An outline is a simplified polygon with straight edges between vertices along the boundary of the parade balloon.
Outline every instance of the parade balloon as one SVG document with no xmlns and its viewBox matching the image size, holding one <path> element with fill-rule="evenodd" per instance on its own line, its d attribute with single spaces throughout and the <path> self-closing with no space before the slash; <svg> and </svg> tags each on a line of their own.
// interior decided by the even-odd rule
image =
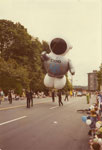
<svg viewBox="0 0 102 150">
<path fill-rule="evenodd" d="M 96 122 L 96 127 L 99 128 L 101 127 L 102 123 L 101 121 L 97 121 L 99 122 Z"/>
<path fill-rule="evenodd" d="M 98 143 L 101 144 L 102 144 L 102 139 L 100 138 L 98 138 Z"/>
<path fill-rule="evenodd" d="M 86 122 L 87 125 L 89 125 L 93 122 L 89 119 L 87 119 Z"/>
<path fill-rule="evenodd" d="M 86 116 L 82 116 L 82 121 L 85 122 L 86 122 L 87 118 Z"/>
<path fill-rule="evenodd" d="M 90 107 L 91 110 L 94 110 L 94 106 L 92 104 Z"/>
<path fill-rule="evenodd" d="M 94 142 L 98 142 L 98 138 L 94 138 L 93 141 Z"/>
<path fill-rule="evenodd" d="M 67 59 L 69 58 L 65 55 L 68 53 L 69 49 L 72 49 L 72 46 L 63 39 L 61 38 L 56 38 L 51 41 L 50 46 L 51 51 L 48 55 L 46 52 L 42 52 L 41 57 L 42 60 L 44 64 L 45 69 L 47 73 L 45 76 L 44 81 L 44 85 L 47 87 L 55 88 L 57 89 L 61 89 L 65 86 L 66 82 L 66 78 L 65 75 L 69 70 L 72 75 L 76 74 L 75 73 L 75 71 L 70 59 Z"/>
</svg>

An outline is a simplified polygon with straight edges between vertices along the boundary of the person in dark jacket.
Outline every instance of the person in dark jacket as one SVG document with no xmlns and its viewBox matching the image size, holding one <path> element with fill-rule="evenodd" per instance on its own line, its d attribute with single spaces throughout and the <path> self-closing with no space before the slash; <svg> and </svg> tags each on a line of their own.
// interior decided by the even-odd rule
<svg viewBox="0 0 102 150">
<path fill-rule="evenodd" d="M 31 106 L 33 106 L 33 92 L 34 91 L 30 90 L 30 96 Z"/>
<path fill-rule="evenodd" d="M 59 106 L 62 105 L 63 106 L 62 98 L 62 94 L 61 90 L 58 90 L 58 95 L 57 93 L 58 97 Z"/>
<path fill-rule="evenodd" d="M 10 89 L 8 92 L 8 99 L 10 104 L 12 104 L 12 93 Z"/>
<path fill-rule="evenodd" d="M 31 96 L 30 95 L 30 91 L 26 90 L 26 94 L 27 102 L 27 108 L 30 108 L 30 102 Z"/>
</svg>

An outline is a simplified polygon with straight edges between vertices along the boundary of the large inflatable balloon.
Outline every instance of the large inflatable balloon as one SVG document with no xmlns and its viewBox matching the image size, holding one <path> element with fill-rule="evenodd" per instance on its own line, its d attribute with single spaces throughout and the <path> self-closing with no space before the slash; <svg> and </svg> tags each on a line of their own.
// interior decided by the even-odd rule
<svg viewBox="0 0 102 150">
<path fill-rule="evenodd" d="M 46 74 L 44 79 L 44 83 L 46 87 L 50 87 L 58 89 L 62 89 L 65 85 L 66 81 L 65 73 L 66 74 L 69 70 L 72 75 L 76 74 L 75 73 L 74 68 L 71 62 L 71 60 L 66 57 L 67 52 L 68 54 L 69 49 L 72 49 L 72 46 L 63 39 L 59 38 L 56 38 L 51 41 L 50 46 L 51 51 L 48 55 L 46 52 L 42 52 L 42 53 L 41 57 L 44 63 L 44 66 L 46 70 L 47 74 Z"/>
<path fill-rule="evenodd" d="M 96 124 L 96 128 L 100 128 L 102 125 L 102 121 L 97 121 Z"/>
</svg>

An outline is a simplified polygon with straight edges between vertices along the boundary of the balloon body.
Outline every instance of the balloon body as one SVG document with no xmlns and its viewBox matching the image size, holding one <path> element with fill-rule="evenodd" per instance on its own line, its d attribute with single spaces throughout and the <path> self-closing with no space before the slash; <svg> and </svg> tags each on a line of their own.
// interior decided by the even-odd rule
<svg viewBox="0 0 102 150">
<path fill-rule="evenodd" d="M 49 87 L 53 87 L 57 89 L 62 89 L 64 86 L 66 82 L 66 78 L 64 75 L 63 78 L 59 79 L 61 78 L 57 78 L 51 77 L 47 74 L 46 73 L 44 80 L 44 84 L 45 86 L 51 88 Z"/>
<path fill-rule="evenodd" d="M 82 121 L 85 122 L 86 122 L 87 118 L 86 116 L 82 116 Z"/>
<path fill-rule="evenodd" d="M 98 142 L 98 138 L 94 138 L 93 141 L 94 142 Z"/>
<path fill-rule="evenodd" d="M 72 47 L 70 43 L 65 41 L 64 39 L 60 38 L 56 38 L 51 41 L 50 46 L 51 52 L 48 54 L 45 53 L 47 52 L 42 52 L 41 58 L 44 64 L 45 69 L 47 73 L 47 74 L 44 79 L 44 83 L 46 87 L 50 87 L 58 89 L 62 89 L 65 85 L 66 82 L 65 75 L 69 70 L 71 74 L 74 75 L 75 73 L 73 66 L 71 62 L 71 60 L 69 60 L 66 56 L 67 52 L 68 54 L 69 49 L 72 49 Z"/>
<path fill-rule="evenodd" d="M 99 128 L 101 127 L 102 123 L 101 121 L 97 121 L 96 123 L 96 127 Z"/>
<path fill-rule="evenodd" d="M 91 125 L 92 121 L 89 119 L 87 119 L 86 122 L 87 125 Z"/>
<path fill-rule="evenodd" d="M 69 66 L 69 61 L 67 57 L 58 55 L 57 58 L 55 54 L 51 53 L 48 55 L 47 56 L 49 57 L 48 61 L 45 61 L 44 64 L 46 71 L 47 72 L 49 76 L 59 78 L 63 77 L 68 71 L 70 69 Z"/>
<path fill-rule="evenodd" d="M 65 75 L 69 70 L 71 73 L 72 74 L 76 73 L 75 72 L 71 62 L 71 60 L 70 60 L 65 56 L 58 55 L 58 56 L 51 52 L 50 54 L 46 54 L 47 61 L 46 59 L 44 62 L 44 66 L 47 73 L 47 76 L 45 76 L 44 81 L 45 86 L 48 87 L 53 87 L 58 89 L 62 89 L 65 85 L 66 82 Z M 59 83 L 60 81 L 60 85 Z"/>
<path fill-rule="evenodd" d="M 101 144 L 102 144 L 102 139 L 100 138 L 98 138 L 98 143 Z"/>
</svg>

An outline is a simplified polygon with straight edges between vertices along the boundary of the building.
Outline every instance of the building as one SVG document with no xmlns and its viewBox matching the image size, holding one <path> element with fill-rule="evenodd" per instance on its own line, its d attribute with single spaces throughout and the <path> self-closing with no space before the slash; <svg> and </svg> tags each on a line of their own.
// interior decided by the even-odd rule
<svg viewBox="0 0 102 150">
<path fill-rule="evenodd" d="M 97 70 L 93 70 L 93 72 L 92 73 L 88 73 L 88 90 L 91 91 L 96 91 L 98 88 L 97 73 Z"/>
</svg>

